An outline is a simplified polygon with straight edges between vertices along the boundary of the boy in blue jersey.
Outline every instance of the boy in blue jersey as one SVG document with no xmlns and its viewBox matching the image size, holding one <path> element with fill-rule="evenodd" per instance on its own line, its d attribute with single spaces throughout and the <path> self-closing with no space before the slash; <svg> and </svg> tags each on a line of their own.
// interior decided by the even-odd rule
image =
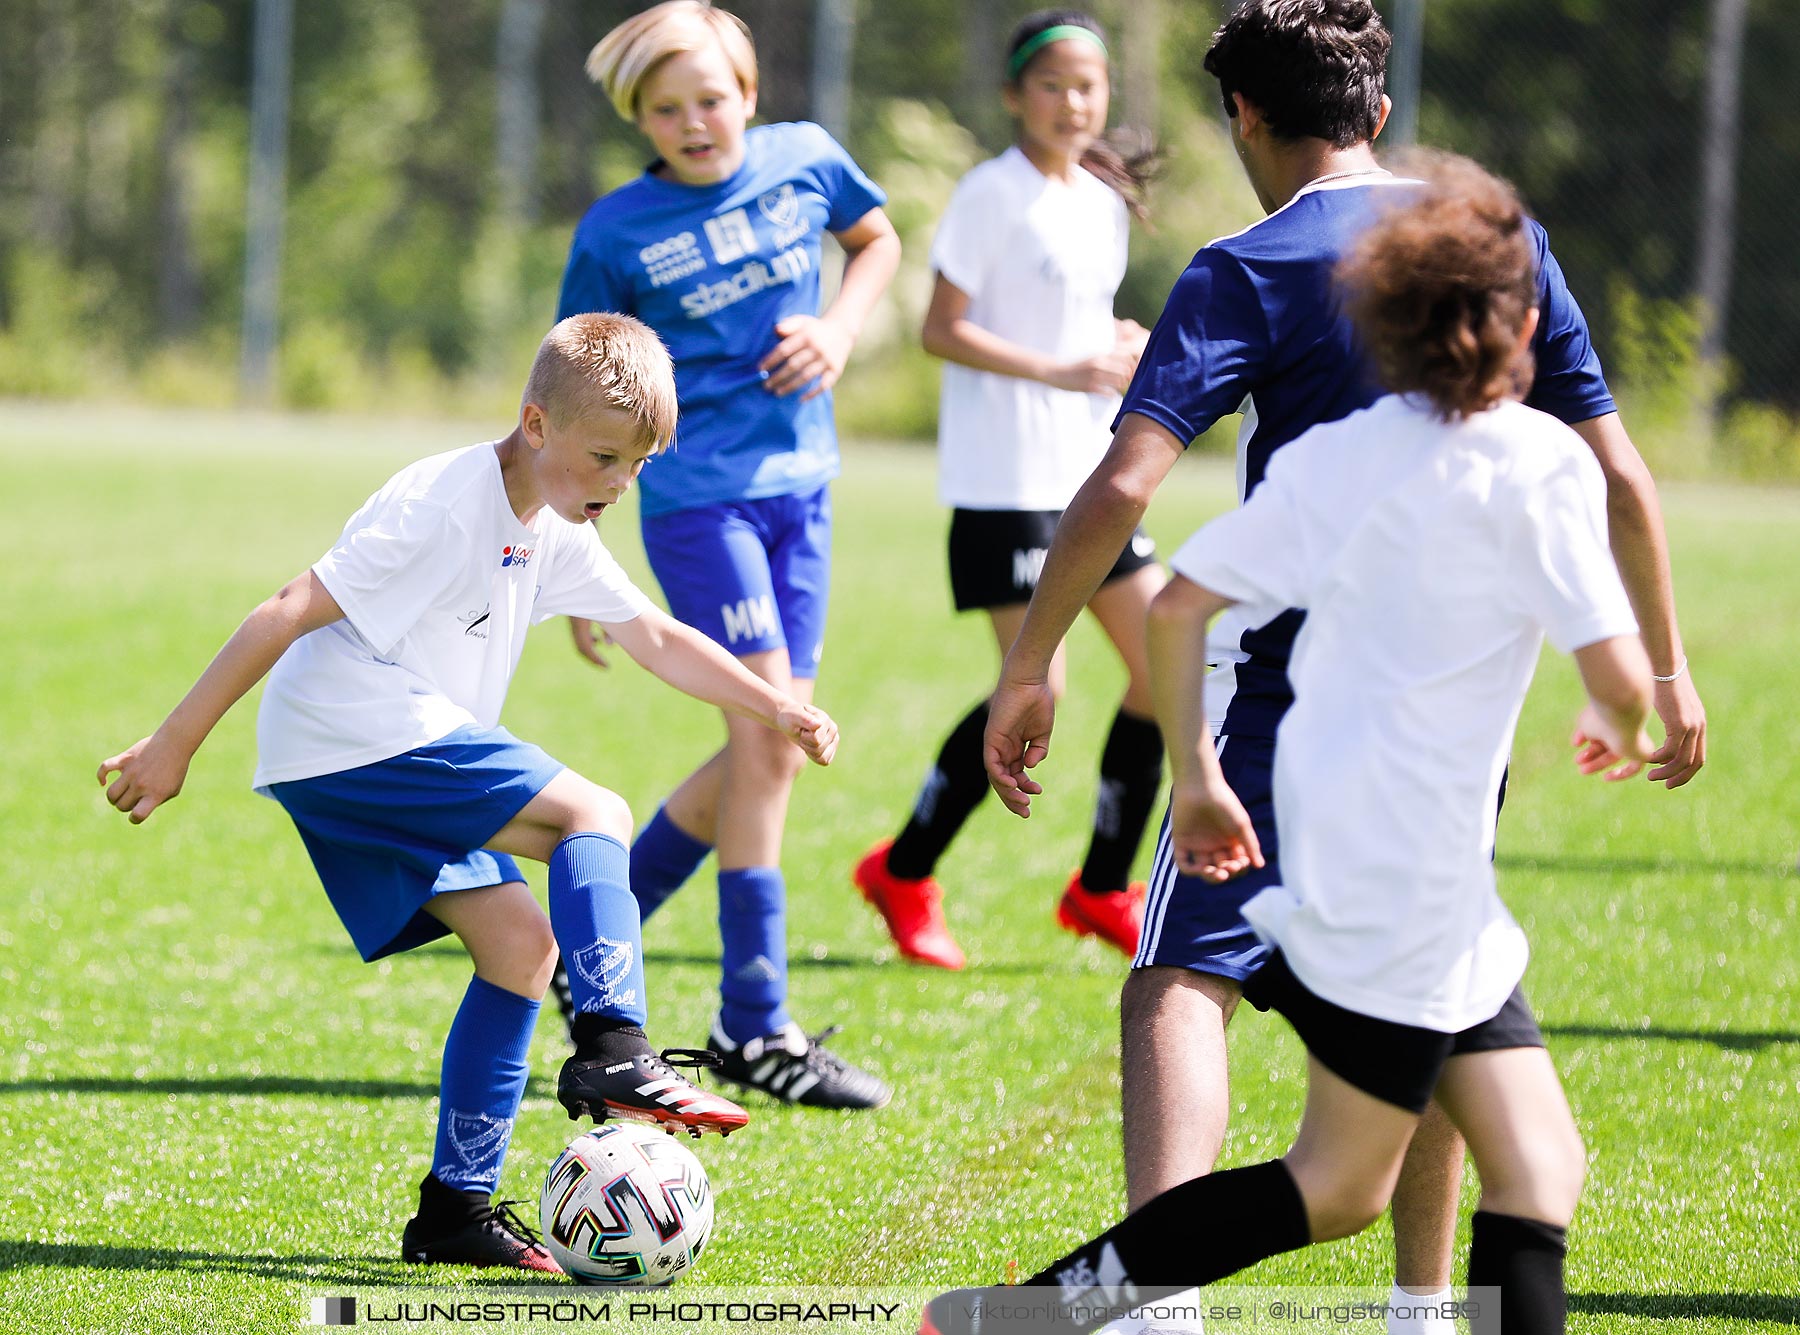
<svg viewBox="0 0 1800 1335">
<path fill-rule="evenodd" d="M 822 128 L 805 122 L 745 128 L 756 107 L 756 65 L 748 31 L 733 15 L 693 0 L 671 0 L 619 25 L 595 47 L 587 67 L 622 116 L 638 125 L 659 155 L 644 175 L 597 201 L 577 227 L 562 288 L 559 316 L 602 309 L 636 314 L 661 335 L 674 357 L 681 411 L 676 447 L 645 472 L 641 485 L 643 534 L 648 558 L 676 617 L 706 634 L 782 691 L 810 700 L 820 661 L 829 569 L 830 481 L 839 469 L 830 395 L 864 320 L 898 265 L 899 241 L 881 208 L 885 197 Z M 727 745 L 677 788 L 642 832 L 632 851 L 632 889 L 646 918 L 717 849 L 723 953 L 720 1011 L 711 1035 L 725 1078 L 793 1103 L 844 1108 L 880 1107 L 891 1095 L 885 1083 L 825 1050 L 794 1023 L 786 1008 L 785 885 L 779 865 L 783 822 L 798 765 L 739 720 L 727 717 Z M 821 241 L 829 231 L 847 255 L 840 291 L 828 311 L 819 316 Z M 577 643 L 593 656 L 586 626 L 577 625 Z"/>
<path fill-rule="evenodd" d="M 1055 704 L 1046 684 L 1054 648 L 1107 572 L 1101 553 L 1118 549 L 1189 442 L 1225 414 L 1244 408 L 1238 455 L 1240 497 L 1257 487 L 1272 453 L 1311 426 L 1343 418 L 1379 395 L 1328 283 L 1332 267 L 1381 204 L 1404 188 L 1378 166 L 1371 147 L 1389 106 L 1382 92 L 1389 38 L 1368 0 L 1249 0 L 1221 26 L 1204 66 L 1219 79 L 1234 145 L 1268 218 L 1202 249 L 1175 286 L 1123 404 L 1109 453 L 1066 510 L 994 697 L 985 742 L 990 777 L 1004 803 L 1023 816 L 1041 787 L 1026 772 L 1046 755 Z M 1268 868 L 1218 887 L 1175 873 L 1165 841 L 1158 851 L 1140 949 L 1122 999 L 1126 1173 L 1133 1206 L 1213 1167 L 1228 1117 L 1225 1030 L 1248 978 L 1267 954 L 1241 917 L 1241 903 L 1274 879 L 1278 844 L 1269 785 L 1276 725 L 1288 705 L 1287 656 L 1300 616 L 1291 611 L 1260 627 L 1221 618 L 1209 657 L 1220 669 L 1207 688 L 1228 781 L 1250 809 Z M 1676 788 L 1704 763 L 1704 711 L 1686 673 L 1654 485 L 1619 421 L 1577 308 L 1540 228 L 1532 225 L 1541 321 L 1532 347 L 1538 376 L 1528 403 L 1569 422 L 1592 448 L 1606 475 L 1611 541 L 1657 677 L 1655 707 L 1667 733 L 1648 776 Z M 1447 1286 L 1462 1146 L 1435 1110 L 1421 1125 L 1394 1201 L 1398 1279 L 1408 1290 L 1431 1293 Z"/>
<path fill-rule="evenodd" d="M 652 331 L 629 317 L 597 313 L 562 321 L 541 341 L 514 430 L 507 437 L 412 463 L 367 500 L 320 561 L 253 610 L 158 731 L 100 765 L 109 801 L 139 824 L 180 791 L 194 753 L 231 705 L 267 676 L 258 718 L 256 787 L 289 813 L 337 913 L 366 961 L 385 958 L 453 933 L 466 945 L 475 969 L 444 1046 L 435 1156 L 401 1243 L 406 1262 L 496 1265 L 558 1273 L 530 1226 L 491 1202 L 528 1077 L 528 1043 L 559 946 L 572 965 L 579 1044 L 560 1072 L 557 1096 L 569 1112 L 725 1135 L 748 1122 L 742 1108 L 686 1082 L 648 1043 L 639 915 L 626 881 L 631 815 L 623 801 L 497 725 L 530 625 L 567 613 L 599 619 L 632 658 L 680 690 L 753 718 L 822 765 L 835 751 L 836 726 L 813 706 L 791 699 L 649 602 L 602 547 L 591 522 L 622 497 L 648 459 L 666 447 L 677 420 L 672 367 Z M 513 860 L 520 855 L 548 864 L 549 917 L 538 906 Z"/>
</svg>

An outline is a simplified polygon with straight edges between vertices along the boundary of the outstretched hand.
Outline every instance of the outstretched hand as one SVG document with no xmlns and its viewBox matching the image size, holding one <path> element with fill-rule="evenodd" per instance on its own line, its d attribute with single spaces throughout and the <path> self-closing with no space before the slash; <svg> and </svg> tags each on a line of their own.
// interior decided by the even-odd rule
<svg viewBox="0 0 1800 1335">
<path fill-rule="evenodd" d="M 1651 755 L 1654 743 L 1640 726 L 1635 737 L 1628 737 L 1607 721 L 1590 703 L 1582 711 L 1570 742 L 1576 749 L 1575 760 L 1578 771 L 1584 775 L 1603 773 L 1608 782 L 1627 780 L 1640 772 Z"/>
<path fill-rule="evenodd" d="M 110 804 L 127 815 L 132 824 L 142 824 L 156 808 L 180 793 L 191 761 L 191 754 L 153 734 L 120 753 L 101 762 L 97 775 L 99 784 L 107 787 L 106 797 Z M 109 783 L 109 776 L 116 772 L 118 776 Z"/>
<path fill-rule="evenodd" d="M 1047 757 L 1054 720 L 1055 698 L 1047 682 L 1011 682 L 1003 680 L 992 697 L 984 739 L 984 761 L 990 783 L 1006 808 L 1021 818 L 1029 818 L 1031 798 L 1042 793 L 1044 788 L 1026 773 Z"/>
<path fill-rule="evenodd" d="M 1671 789 L 1688 783 L 1704 764 L 1706 756 L 1706 715 L 1690 673 L 1684 671 L 1674 682 L 1655 682 L 1654 708 L 1665 729 L 1664 743 L 1646 756 L 1646 761 L 1654 766 L 1645 777 L 1652 782 L 1662 781 Z"/>
<path fill-rule="evenodd" d="M 596 622 L 571 615 L 569 620 L 574 646 L 579 654 L 600 668 L 609 668 L 610 662 L 600 651 L 599 645 L 613 643 L 611 635 Z"/>
<path fill-rule="evenodd" d="M 1213 783 L 1178 787 L 1171 794 L 1171 842 L 1176 870 L 1183 875 L 1219 884 L 1253 867 L 1261 868 L 1266 864 L 1251 820 L 1236 795 L 1221 778 Z"/>
<path fill-rule="evenodd" d="M 835 754 L 839 738 L 838 725 L 822 710 L 813 705 L 791 701 L 776 714 L 776 727 L 807 755 L 817 765 L 828 766 Z"/>
</svg>

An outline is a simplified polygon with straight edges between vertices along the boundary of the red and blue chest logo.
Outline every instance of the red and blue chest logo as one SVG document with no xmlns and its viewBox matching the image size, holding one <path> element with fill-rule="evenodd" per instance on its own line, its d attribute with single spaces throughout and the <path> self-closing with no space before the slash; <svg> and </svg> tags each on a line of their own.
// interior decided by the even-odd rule
<svg viewBox="0 0 1800 1335">
<path fill-rule="evenodd" d="M 501 569 L 513 568 L 522 569 L 529 565 L 535 554 L 535 548 L 513 543 L 502 548 L 500 564 Z"/>
</svg>

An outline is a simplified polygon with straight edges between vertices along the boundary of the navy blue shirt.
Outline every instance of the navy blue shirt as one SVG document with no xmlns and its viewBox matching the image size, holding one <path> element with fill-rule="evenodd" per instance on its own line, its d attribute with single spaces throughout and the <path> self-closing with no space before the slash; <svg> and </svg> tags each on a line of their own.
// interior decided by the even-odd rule
<svg viewBox="0 0 1800 1335">
<path fill-rule="evenodd" d="M 1114 426 L 1129 412 L 1146 416 L 1189 444 L 1229 412 L 1242 411 L 1237 470 L 1240 503 L 1260 483 L 1273 452 L 1315 425 L 1340 419 L 1382 397 L 1331 283 L 1334 266 L 1395 191 L 1415 184 L 1380 173 L 1315 181 L 1269 217 L 1201 249 L 1176 283 L 1152 334 Z M 1583 315 L 1567 287 L 1541 226 L 1527 222 L 1537 261 L 1540 322 L 1534 342 L 1537 375 L 1526 403 L 1571 424 L 1615 411 Z M 1225 718 L 1226 733 L 1271 736 L 1293 698 L 1285 669 L 1303 614 L 1290 609 L 1263 626 L 1244 629 L 1235 644 L 1235 688 Z"/>
<path fill-rule="evenodd" d="M 576 228 L 561 291 L 557 319 L 598 310 L 635 315 L 657 331 L 674 359 L 679 406 L 676 448 L 650 460 L 640 476 L 642 514 L 657 514 L 720 503 L 811 491 L 837 475 L 838 457 L 830 394 L 802 403 L 800 392 L 781 398 L 766 391 L 758 364 L 779 342 L 774 325 L 791 315 L 818 315 L 822 234 L 847 230 L 886 198 L 822 127 L 801 121 L 755 127 L 746 133 L 744 162 L 732 176 L 715 184 L 693 185 L 647 173 L 596 201 Z"/>
</svg>

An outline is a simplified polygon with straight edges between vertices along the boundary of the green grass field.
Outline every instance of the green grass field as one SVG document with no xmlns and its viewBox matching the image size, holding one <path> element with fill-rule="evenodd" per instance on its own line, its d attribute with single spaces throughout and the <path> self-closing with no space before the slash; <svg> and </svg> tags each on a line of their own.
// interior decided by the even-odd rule
<svg viewBox="0 0 1800 1335">
<path fill-rule="evenodd" d="M 469 970 L 451 943 L 368 967 L 357 961 L 282 813 L 250 792 L 254 708 L 240 706 L 202 752 L 183 796 L 139 830 L 104 805 L 94 767 L 155 726 L 248 608 L 323 551 L 354 507 L 404 460 L 481 438 L 459 426 L 0 407 L 0 494 L 6 547 L 0 817 L 12 873 L 0 906 L 0 1321 L 9 1331 L 289 1331 L 305 1323 L 311 1297 L 353 1292 L 389 1304 L 429 1278 L 436 1296 L 494 1292 L 494 1275 L 414 1271 L 392 1258 L 431 1149 L 439 1047 Z M 1124 961 L 1055 928 L 1053 900 L 1084 847 L 1095 756 L 1122 679 L 1097 633 L 1081 627 L 1040 813 L 1023 825 L 989 803 L 939 871 L 971 968 L 953 976 L 900 964 L 847 875 L 867 843 L 894 830 L 943 731 L 987 685 L 996 660 L 984 621 L 950 617 L 929 450 L 852 445 L 837 493 L 837 578 L 820 700 L 844 727 L 839 763 L 805 777 L 795 799 L 787 847 L 794 1011 L 805 1025 L 845 1024 L 836 1047 L 888 1075 L 899 1091 L 885 1112 L 844 1118 L 756 1103 L 747 1133 L 698 1147 L 719 1192 L 719 1231 L 692 1285 L 939 1287 L 1000 1280 L 1015 1259 L 1027 1274 L 1121 1210 L 1115 1010 Z M 1578 695 L 1568 663 L 1547 658 L 1522 724 L 1501 838 L 1501 886 L 1536 948 L 1528 983 L 1592 1155 L 1589 1185 L 1569 1257 L 1574 1332 L 1769 1332 L 1800 1326 L 1800 900 L 1795 638 L 1800 612 L 1800 493 L 1671 488 L 1666 499 L 1692 667 L 1712 714 L 1709 768 L 1683 791 L 1580 781 L 1564 755 Z M 505 721 L 630 801 L 640 816 L 722 737 L 716 715 L 621 661 L 600 674 L 547 625 L 527 651 Z M 697 1044 L 716 1000 L 715 893 L 707 870 L 646 929 L 653 1040 Z M 1300 1049 L 1278 1020 L 1247 1013 L 1234 1029 L 1234 1120 L 1226 1162 L 1249 1163 L 1284 1148 L 1298 1118 Z M 551 1094 L 565 1044 L 546 1013 L 503 1188 L 534 1203 L 543 1168 L 573 1131 Z M 1244 1283 L 1387 1285 L 1386 1224 L 1358 1238 L 1263 1264 Z M 1229 502 L 1229 471 L 1198 458 L 1178 469 L 1150 517 L 1164 551 Z M 616 515 L 605 536 L 630 569 L 644 572 L 634 519 Z"/>
</svg>

